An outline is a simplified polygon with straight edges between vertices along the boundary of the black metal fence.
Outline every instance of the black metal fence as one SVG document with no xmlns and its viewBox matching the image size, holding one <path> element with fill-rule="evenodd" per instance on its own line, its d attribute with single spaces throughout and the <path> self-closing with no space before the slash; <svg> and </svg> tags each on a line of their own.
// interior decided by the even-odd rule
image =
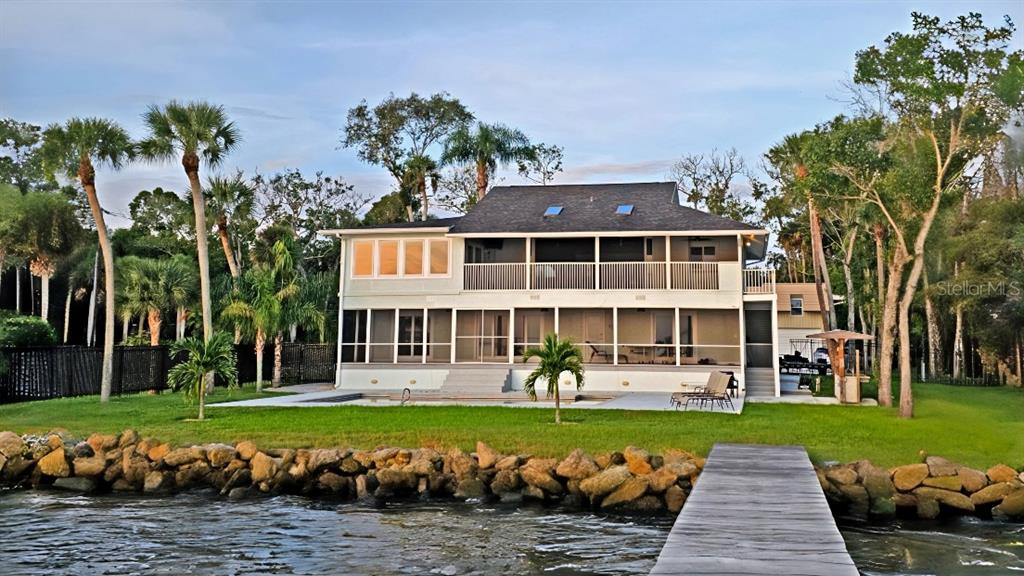
<svg viewBox="0 0 1024 576">
<path fill-rule="evenodd" d="M 75 346 L 48 346 L 44 347 L 0 348 L 0 404 L 56 398 L 99 394 L 102 365 L 102 348 Z M 114 347 L 112 393 L 116 395 L 166 389 L 168 370 L 177 363 L 166 346 Z M 336 348 L 334 344 L 289 344 L 282 345 L 282 384 L 288 385 L 304 383 L 333 381 L 335 368 Z M 236 351 L 240 383 L 256 381 L 256 365 L 255 353 L 251 345 L 238 345 Z M 267 346 L 264 353 L 263 380 L 269 382 L 272 376 L 274 356 L 272 346 Z"/>
</svg>

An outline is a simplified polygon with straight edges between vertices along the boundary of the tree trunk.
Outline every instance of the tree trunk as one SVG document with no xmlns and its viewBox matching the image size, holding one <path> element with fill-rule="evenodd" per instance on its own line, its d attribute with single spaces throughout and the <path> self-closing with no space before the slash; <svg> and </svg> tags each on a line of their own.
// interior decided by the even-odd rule
<svg viewBox="0 0 1024 576">
<path fill-rule="evenodd" d="M 559 382 L 557 377 L 554 382 L 554 389 L 555 411 L 555 424 L 561 424 L 560 411 L 560 399 Z"/>
<path fill-rule="evenodd" d="M 896 329 L 900 282 L 905 264 L 905 259 L 903 249 L 898 247 L 889 266 L 888 280 L 883 302 L 882 325 L 880 329 L 881 346 L 878 359 L 879 367 L 879 404 L 886 407 L 892 407 L 892 364 L 895 346 Z"/>
<path fill-rule="evenodd" d="M 938 320 L 938 315 L 935 309 L 933 301 L 929 292 L 929 279 L 926 269 L 923 273 L 923 278 L 925 289 L 924 299 L 927 329 L 927 342 L 928 372 L 932 379 L 939 374 L 942 355 L 942 351 L 941 332 Z"/>
<path fill-rule="evenodd" d="M 40 276 L 41 286 L 41 296 L 40 317 L 44 320 L 48 320 L 49 300 L 50 274 L 44 274 Z"/>
<path fill-rule="evenodd" d="M 137 329 L 137 335 L 140 339 L 144 335 L 145 331 L 146 317 L 146 313 L 139 313 L 139 319 Z"/>
<path fill-rule="evenodd" d="M 101 402 L 108 402 L 111 394 L 112 384 L 113 353 L 115 322 L 115 280 L 113 256 L 102 212 L 94 184 L 94 173 L 90 162 L 84 161 L 79 166 L 79 177 L 85 190 L 97 230 L 99 244 L 102 255 L 104 268 L 105 314 L 103 353 L 101 376 Z M 87 175 L 83 176 L 83 170 L 87 167 Z"/>
<path fill-rule="evenodd" d="M 1019 334 L 1015 342 L 1016 359 L 1016 371 L 1018 386 L 1020 387 L 1024 387 L 1024 373 L 1022 373 L 1022 350 L 1021 337 Z"/>
<path fill-rule="evenodd" d="M 91 289 L 89 295 L 88 317 L 87 324 L 87 345 L 92 347 L 95 337 L 95 317 L 99 259 L 100 252 L 98 249 L 94 256 L 94 271 Z"/>
<path fill-rule="evenodd" d="M 150 332 L 150 346 L 159 346 L 160 338 L 160 333 L 162 322 L 161 311 L 158 309 L 150 309 L 148 312 L 148 324 Z"/>
<path fill-rule="evenodd" d="M 962 303 L 957 303 L 955 307 L 955 328 L 953 348 L 953 359 L 952 376 L 954 380 L 958 380 L 961 376 L 964 356 L 963 343 L 963 307 Z"/>
<path fill-rule="evenodd" d="M 16 282 L 15 287 L 15 310 L 16 314 L 21 314 L 21 265 L 17 264 L 15 267 Z"/>
<path fill-rule="evenodd" d="M 912 377 L 912 369 L 910 351 L 910 332 L 909 311 L 912 300 L 912 290 L 909 297 L 905 293 L 905 297 L 900 301 L 899 314 L 899 343 L 900 393 L 899 414 L 900 418 L 911 418 L 913 414 L 913 405 L 911 381 Z"/>
<path fill-rule="evenodd" d="M 239 278 L 239 270 L 234 258 L 234 254 L 231 248 L 228 233 L 226 216 L 221 215 L 218 220 L 218 233 L 220 241 L 229 269 L 231 277 L 236 280 Z"/>
<path fill-rule="evenodd" d="M 272 383 L 274 387 L 279 387 L 281 384 L 282 358 L 283 337 L 281 332 L 277 332 L 274 337 L 274 361 L 272 379 Z"/>
<path fill-rule="evenodd" d="M 476 166 L 476 176 L 477 198 L 478 201 L 482 199 L 486 194 L 489 180 L 489 176 L 487 166 L 484 162 L 477 161 Z"/>
<path fill-rule="evenodd" d="M 127 341 L 129 336 L 130 314 L 123 313 L 121 318 L 122 322 L 122 337 L 121 341 L 123 345 Z"/>
<path fill-rule="evenodd" d="M 198 388 L 199 392 L 199 405 L 198 420 L 205 420 L 205 404 L 206 390 L 203 382 L 199 382 Z M 208 374 L 205 380 L 209 381 Z"/>
<path fill-rule="evenodd" d="M 257 329 L 255 340 L 256 362 L 256 388 L 257 392 L 262 392 L 263 365 L 263 361 L 265 345 L 265 334 L 261 329 Z"/>
<path fill-rule="evenodd" d="M 185 324 L 185 313 L 184 308 L 180 306 L 176 308 L 175 321 L 175 337 L 176 341 L 180 341 L 184 338 Z"/>
<path fill-rule="evenodd" d="M 825 312 L 831 303 L 825 300 L 825 296 L 822 277 L 828 271 L 822 271 L 820 267 L 821 265 L 817 257 L 817 247 L 821 240 L 820 230 L 817 213 L 813 200 L 808 198 L 808 212 L 811 232 L 812 248 L 812 269 L 814 277 L 816 292 L 820 307 L 822 311 L 821 318 L 823 332 L 831 329 L 828 316 Z"/>
<path fill-rule="evenodd" d="M 856 297 L 852 275 L 852 270 L 851 265 L 857 238 L 859 227 L 856 225 L 851 228 L 849 236 L 849 243 L 845 247 L 842 263 L 846 287 L 847 309 L 847 329 L 851 331 L 856 331 Z"/>
<path fill-rule="evenodd" d="M 199 264 L 200 280 L 201 309 L 204 341 L 209 341 L 213 333 L 212 322 L 212 305 L 211 301 L 207 228 L 205 216 L 205 203 L 202 195 L 199 174 L 199 159 L 194 154 L 183 156 L 182 163 L 190 183 L 194 213 L 198 260 Z"/>
<path fill-rule="evenodd" d="M 293 323 L 289 325 L 289 343 L 295 343 L 297 338 L 297 324 Z"/>
<path fill-rule="evenodd" d="M 67 292 L 64 310 L 63 327 L 63 343 L 67 345 L 69 337 L 69 329 L 70 311 L 72 299 L 72 292 L 73 292 L 71 283 L 69 278 L 69 284 Z"/>
<path fill-rule="evenodd" d="M 421 197 L 421 221 L 428 221 L 428 198 L 425 174 L 420 174 L 418 178 L 417 184 L 419 188 L 419 192 Z"/>
</svg>

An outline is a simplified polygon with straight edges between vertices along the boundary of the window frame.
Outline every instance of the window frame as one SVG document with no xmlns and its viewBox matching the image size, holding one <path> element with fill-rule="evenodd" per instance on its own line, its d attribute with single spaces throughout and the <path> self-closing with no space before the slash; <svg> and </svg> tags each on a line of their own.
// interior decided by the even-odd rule
<svg viewBox="0 0 1024 576">
<path fill-rule="evenodd" d="M 349 277 L 354 280 L 372 280 L 381 279 L 392 280 L 399 279 L 452 278 L 452 246 L 451 239 L 446 237 L 418 237 L 416 238 L 379 238 L 369 239 L 365 238 L 353 239 L 349 252 Z M 380 274 L 380 246 L 381 242 L 397 242 L 397 274 Z M 422 246 L 422 272 L 418 274 L 407 274 L 405 270 L 405 251 L 407 242 L 420 242 Z M 370 275 L 356 274 L 355 264 L 356 243 L 367 242 L 371 244 L 372 271 Z M 446 273 L 431 273 L 431 245 L 436 242 L 444 242 L 446 252 Z"/>
<path fill-rule="evenodd" d="M 351 262 L 350 267 L 351 277 L 355 279 L 368 279 L 376 277 L 377 267 L 377 252 L 376 241 L 372 239 L 356 239 L 352 241 L 351 252 Z M 360 274 L 356 272 L 356 248 L 357 244 L 366 244 L 367 242 L 370 247 L 370 270 L 369 274 Z"/>
<path fill-rule="evenodd" d="M 790 312 L 791 316 L 804 316 L 804 299 L 802 295 L 790 295 Z M 799 301 L 799 306 L 794 306 L 794 301 Z"/>
</svg>

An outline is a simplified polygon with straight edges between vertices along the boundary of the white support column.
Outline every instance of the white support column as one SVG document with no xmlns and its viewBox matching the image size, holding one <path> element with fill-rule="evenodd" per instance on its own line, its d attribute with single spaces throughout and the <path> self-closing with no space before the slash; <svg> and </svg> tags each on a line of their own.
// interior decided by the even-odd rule
<svg viewBox="0 0 1024 576">
<path fill-rule="evenodd" d="M 515 360 L 514 354 L 515 336 L 515 308 L 509 308 L 509 330 L 508 339 L 509 337 L 508 346 L 508 363 L 513 364 Z"/>
<path fill-rule="evenodd" d="M 560 310 L 557 306 L 554 309 L 554 331 L 557 336 L 561 339 L 560 330 Z"/>
<path fill-rule="evenodd" d="M 423 308 L 422 325 L 422 363 L 427 364 L 428 331 L 428 308 Z"/>
<path fill-rule="evenodd" d="M 344 334 L 343 324 L 344 302 L 344 280 L 346 264 L 346 250 L 347 246 L 344 238 L 340 238 L 339 257 L 338 310 L 338 324 L 336 361 L 335 388 L 341 388 L 342 378 L 342 362 Z"/>
<path fill-rule="evenodd" d="M 613 365 L 618 365 L 618 357 L 619 359 L 618 350 L 618 310 L 617 306 L 612 308 L 613 314 Z"/>
<path fill-rule="evenodd" d="M 681 361 L 680 320 L 679 308 L 674 308 L 674 327 L 673 342 L 675 342 L 675 354 L 676 366 L 681 366 Z"/>
<path fill-rule="evenodd" d="M 596 236 L 594 237 L 595 244 L 595 272 L 594 276 L 595 280 L 595 289 L 601 289 L 601 265 L 600 263 L 601 259 L 600 254 L 600 238 Z"/>
<path fill-rule="evenodd" d="M 400 309 L 396 307 L 394 315 L 393 345 L 393 363 L 398 364 L 398 357 L 399 325 L 399 319 Z"/>
<path fill-rule="evenodd" d="M 457 339 L 456 335 L 457 323 L 456 318 L 457 314 L 457 310 L 452 307 L 451 314 L 451 333 L 450 337 L 451 341 L 450 352 L 450 363 L 453 364 L 456 362 L 456 347 Z"/>
<path fill-rule="evenodd" d="M 775 394 L 776 397 L 781 396 L 780 367 L 778 333 L 777 298 L 773 298 L 771 310 L 772 342 L 772 351 Z"/>
<path fill-rule="evenodd" d="M 532 277 L 533 275 L 532 264 L 533 254 L 532 256 L 533 246 L 533 242 L 531 237 L 525 237 L 525 251 L 526 273 L 526 289 L 529 290 L 533 287 Z"/>
<path fill-rule="evenodd" d="M 745 393 L 746 381 L 746 352 L 745 329 L 745 313 L 741 295 L 741 299 L 739 311 L 739 346 L 740 370 L 743 375 L 743 380 L 742 378 L 740 393 Z"/>
<path fill-rule="evenodd" d="M 665 289 L 668 290 L 672 289 L 671 280 L 671 237 L 667 235 L 665 237 L 665 260 L 663 264 L 665 272 L 665 283 L 666 281 Z"/>
<path fill-rule="evenodd" d="M 365 363 L 369 364 L 371 359 L 371 352 L 373 348 L 372 344 L 374 336 L 373 332 L 372 315 L 372 309 L 368 308 L 366 312 L 366 348 Z"/>
</svg>

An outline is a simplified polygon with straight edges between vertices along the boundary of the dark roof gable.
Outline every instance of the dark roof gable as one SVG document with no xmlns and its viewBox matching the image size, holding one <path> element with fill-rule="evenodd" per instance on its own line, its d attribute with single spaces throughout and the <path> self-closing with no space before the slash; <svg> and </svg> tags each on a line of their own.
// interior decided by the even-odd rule
<svg viewBox="0 0 1024 576">
<path fill-rule="evenodd" d="M 752 231 L 759 228 L 679 205 L 674 182 L 647 183 L 523 186 L 500 186 L 492 188 L 469 212 L 452 226 L 450 233 L 457 234 L 501 233 L 616 232 Z M 618 205 L 630 204 L 634 207 L 630 214 L 616 214 Z M 543 216 L 549 206 L 562 206 L 559 215 Z"/>
</svg>

